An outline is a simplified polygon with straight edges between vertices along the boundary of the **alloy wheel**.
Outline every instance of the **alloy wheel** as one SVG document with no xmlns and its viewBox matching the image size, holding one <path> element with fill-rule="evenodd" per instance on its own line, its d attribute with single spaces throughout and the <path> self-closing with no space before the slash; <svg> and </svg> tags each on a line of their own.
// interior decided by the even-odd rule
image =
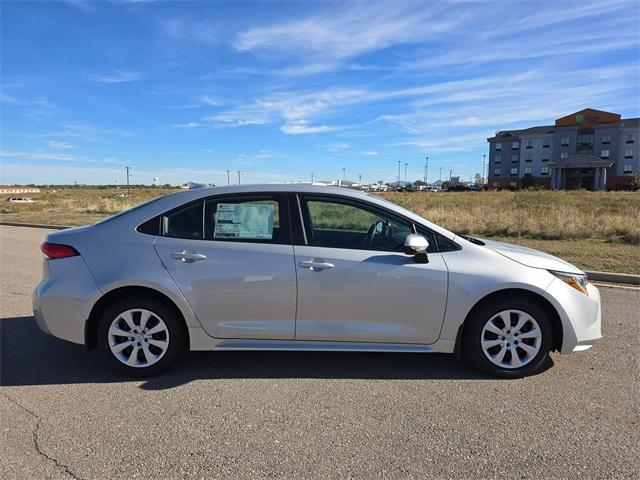
<svg viewBox="0 0 640 480">
<path fill-rule="evenodd" d="M 169 346 L 169 331 L 167 326 L 160 316 L 146 309 L 129 309 L 117 315 L 110 325 L 108 332 L 108 345 L 115 358 L 123 364 L 130 367 L 141 368 L 148 367 L 157 363 L 165 354 Z"/>
<path fill-rule="evenodd" d="M 519 310 L 504 310 L 491 317 L 485 324 L 481 334 L 480 341 L 483 353 L 496 366 L 507 369 L 514 369 L 522 367 L 530 363 L 540 351 L 542 343 L 542 332 L 538 323 L 531 315 Z"/>
</svg>

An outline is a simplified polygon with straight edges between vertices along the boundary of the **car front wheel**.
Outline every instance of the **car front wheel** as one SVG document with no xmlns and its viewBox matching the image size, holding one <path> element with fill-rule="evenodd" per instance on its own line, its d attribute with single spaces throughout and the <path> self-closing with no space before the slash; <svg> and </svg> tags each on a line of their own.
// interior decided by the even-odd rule
<svg viewBox="0 0 640 480">
<path fill-rule="evenodd" d="M 103 312 L 99 336 L 116 368 L 129 376 L 142 377 L 152 376 L 169 367 L 185 351 L 185 338 L 184 329 L 180 319 L 172 308 L 152 298 L 134 298 L 117 301 Z"/>
<path fill-rule="evenodd" d="M 467 359 L 478 369 L 492 375 L 512 378 L 530 375 L 539 371 L 547 358 L 553 344 L 553 328 L 547 313 L 537 304 L 525 299 L 505 299 L 488 304 L 476 310 L 465 326 L 463 348 Z"/>
</svg>

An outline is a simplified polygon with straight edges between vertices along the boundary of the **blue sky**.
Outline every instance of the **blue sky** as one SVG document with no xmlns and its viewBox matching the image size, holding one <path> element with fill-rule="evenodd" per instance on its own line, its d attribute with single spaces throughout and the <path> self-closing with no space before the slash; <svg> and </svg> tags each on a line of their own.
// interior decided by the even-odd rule
<svg viewBox="0 0 640 480">
<path fill-rule="evenodd" d="M 75 1 L 61 2 L 1 2 L 1 183 L 123 183 L 125 165 L 132 165 L 135 183 L 200 181 L 227 184 L 226 170 L 242 170 L 242 183 L 289 180 L 331 179 L 363 176 L 363 181 L 396 180 L 397 162 L 408 163 L 408 179 L 422 178 L 425 154 L 429 156 L 429 181 L 438 180 L 440 169 L 466 178 L 480 171 L 487 138 L 497 130 L 552 123 L 554 119 L 586 107 L 615 111 L 626 117 L 640 116 L 640 7 L 637 1 L 517 2 L 440 1 L 436 2 L 239 2 Z"/>
</svg>

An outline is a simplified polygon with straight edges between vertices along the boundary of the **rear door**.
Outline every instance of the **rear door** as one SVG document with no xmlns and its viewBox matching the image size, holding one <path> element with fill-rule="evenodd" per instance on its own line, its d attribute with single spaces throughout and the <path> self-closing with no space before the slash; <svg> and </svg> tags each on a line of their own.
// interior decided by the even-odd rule
<svg viewBox="0 0 640 480">
<path fill-rule="evenodd" d="M 429 238 L 428 263 L 415 263 L 413 258 L 403 253 L 404 240 L 408 234 L 415 233 L 412 222 L 371 204 L 333 196 L 300 195 L 299 202 L 306 236 L 295 244 L 295 254 L 298 279 L 298 309 L 296 325 L 296 340 L 336 341 L 428 344 L 437 340 L 443 321 L 447 297 L 448 272 L 433 235 Z"/>
<path fill-rule="evenodd" d="M 282 195 L 238 195 L 217 197 L 199 201 L 163 215 L 161 219 L 161 235 L 154 245 L 166 268 L 189 303 L 208 334 L 217 338 L 262 339 L 293 339 L 295 331 L 296 291 L 296 274 L 290 234 L 288 206 Z"/>
</svg>

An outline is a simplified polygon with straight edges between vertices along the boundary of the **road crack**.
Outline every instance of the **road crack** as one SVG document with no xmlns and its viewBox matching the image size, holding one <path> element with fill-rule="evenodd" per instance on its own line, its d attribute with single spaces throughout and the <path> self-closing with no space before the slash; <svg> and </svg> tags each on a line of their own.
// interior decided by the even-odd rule
<svg viewBox="0 0 640 480">
<path fill-rule="evenodd" d="M 16 400 L 3 393 L 3 396 L 36 419 L 36 423 L 35 427 L 32 431 L 32 436 L 34 447 L 39 455 L 53 463 L 65 473 L 74 479 L 81 480 L 81 477 L 71 470 L 69 466 L 61 462 L 51 455 L 45 452 L 42 448 L 39 436 L 39 432 L 42 421 L 41 417 L 31 410 L 20 403 Z"/>
</svg>

